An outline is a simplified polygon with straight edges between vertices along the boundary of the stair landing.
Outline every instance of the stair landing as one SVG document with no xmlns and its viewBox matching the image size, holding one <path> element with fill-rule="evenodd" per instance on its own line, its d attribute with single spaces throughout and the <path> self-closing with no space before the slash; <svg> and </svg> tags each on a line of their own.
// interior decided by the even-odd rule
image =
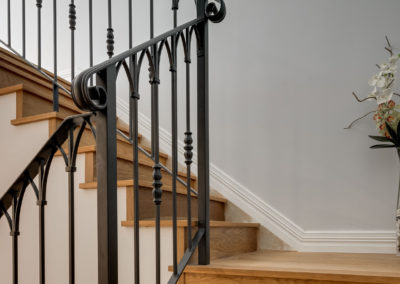
<svg viewBox="0 0 400 284">
<path fill-rule="evenodd" d="M 307 253 L 280 251 L 259 251 L 232 257 L 214 260 L 210 265 L 204 266 L 190 265 L 185 270 L 184 279 L 185 283 L 248 283 L 252 284 L 259 283 L 289 283 L 293 284 L 318 283 L 332 284 L 345 283 L 400 283 L 400 258 L 394 255 L 384 254 L 358 254 L 336 253 Z"/>
</svg>

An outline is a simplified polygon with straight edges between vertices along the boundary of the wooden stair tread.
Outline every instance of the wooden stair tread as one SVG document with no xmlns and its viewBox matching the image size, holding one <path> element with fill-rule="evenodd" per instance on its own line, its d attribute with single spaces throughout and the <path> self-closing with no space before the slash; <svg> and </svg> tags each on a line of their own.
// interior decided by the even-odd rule
<svg viewBox="0 0 400 284">
<path fill-rule="evenodd" d="M 210 227 L 215 228 L 226 228 L 230 227 L 239 228 L 259 228 L 259 224 L 257 223 L 247 223 L 222 221 L 218 221 L 210 220 Z M 155 220 L 140 220 L 139 223 L 141 227 L 155 227 Z M 163 227 L 172 227 L 172 220 L 161 220 L 160 222 L 160 226 Z M 178 219 L 177 222 L 177 227 L 187 227 L 187 219 Z M 127 221 L 123 221 L 121 222 L 122 226 L 127 227 L 133 227 L 133 221 L 129 220 Z M 193 226 L 197 226 L 197 220 L 193 219 L 192 220 L 192 224 Z"/>
<path fill-rule="evenodd" d="M 133 179 L 128 179 L 130 180 L 118 180 L 117 182 L 117 186 L 120 187 L 130 187 L 134 185 L 134 183 Z M 82 189 L 97 189 L 97 182 L 90 182 L 86 183 L 82 183 L 78 186 Z M 152 182 L 151 182 L 140 180 L 139 182 L 139 186 L 145 188 L 151 189 L 152 191 L 153 187 Z M 210 195 L 210 200 L 216 201 L 218 202 L 227 203 L 227 199 L 218 196 Z M 172 192 L 172 186 L 168 185 L 163 185 L 161 190 L 165 191 Z M 186 195 L 188 193 L 185 191 L 181 190 L 178 188 L 177 190 L 177 194 L 182 194 Z M 196 195 L 192 193 L 192 196 L 196 196 Z"/>
<path fill-rule="evenodd" d="M 79 146 L 78 149 L 78 154 L 96 152 L 96 145 L 90 145 L 86 146 Z M 124 159 L 129 161 L 133 161 L 133 157 L 132 157 L 118 153 L 117 152 L 118 158 Z M 151 150 L 149 147 L 141 145 L 142 148 L 148 152 L 151 152 Z M 167 158 L 168 158 L 168 154 L 161 152 L 160 153 L 160 157 Z M 57 156 L 61 155 L 61 154 L 58 150 L 55 155 Z M 68 151 L 66 149 L 65 151 L 68 155 Z"/>
<path fill-rule="evenodd" d="M 31 81 L 45 89 L 47 89 L 51 91 L 53 87 L 53 83 L 44 76 L 38 71 L 34 68 L 27 64 L 21 59 L 17 56 L 7 50 L 3 48 L 0 48 L 0 66 L 5 69 L 11 72 L 15 75 L 20 76 L 24 78 L 29 81 Z M 64 79 L 58 76 L 58 81 L 68 90 L 70 90 L 70 83 Z M 53 77 L 53 73 L 42 68 L 42 71 L 51 77 Z M 68 94 L 64 92 L 61 88 L 58 93 L 63 96 L 68 96 Z"/>
<path fill-rule="evenodd" d="M 400 283 L 400 258 L 394 255 L 382 254 L 331 253 L 310 253 L 283 251 L 257 251 L 252 253 L 248 253 L 227 258 L 213 260 L 210 265 L 205 266 L 193 265 L 186 266 L 185 273 L 214 275 L 216 283 L 223 283 L 217 281 L 219 276 L 254 277 L 263 278 L 295 279 L 327 281 L 336 281 L 364 283 Z M 234 282 L 237 283 L 247 283 L 245 282 Z"/>
<path fill-rule="evenodd" d="M 47 113 L 40 114 L 28 116 L 11 120 L 11 124 L 15 126 L 32 123 L 45 120 L 56 119 L 63 120 L 69 116 L 67 116 L 57 112 L 49 112 Z M 126 126 L 122 124 L 121 124 L 117 126 L 118 129 L 124 132 L 128 131 Z M 124 142 L 129 143 L 126 139 L 117 134 L 117 139 Z M 139 138 L 143 137 L 141 136 L 143 135 L 139 134 Z M 0 94 L 1 96 L 1 91 Z"/>
<path fill-rule="evenodd" d="M 80 146 L 78 149 L 78 153 L 91 153 L 96 152 L 96 147 L 95 145 L 92 145 L 88 146 Z M 131 162 L 133 162 L 133 157 L 124 154 L 117 151 L 117 158 L 125 160 Z M 154 164 L 147 160 L 143 160 L 139 159 L 139 165 L 150 167 L 152 167 L 153 165 Z M 179 171 L 178 170 L 178 175 L 181 177 L 187 177 L 187 173 Z M 140 146 L 143 148 L 150 153 L 151 149 L 149 147 L 145 146 Z M 164 158 L 168 158 L 168 155 L 160 152 L 160 156 Z M 193 181 L 197 180 L 197 176 L 191 175 L 191 180 Z M 55 155 L 60 155 L 62 154 L 58 151 Z"/>
<path fill-rule="evenodd" d="M 3 95 L 7 95 L 11 93 L 17 92 L 18 91 L 23 90 L 23 84 L 16 84 L 18 85 L 13 85 L 8 87 L 0 88 L 0 96 Z"/>
<path fill-rule="evenodd" d="M 61 119 L 65 119 L 59 113 L 55 112 L 48 112 L 50 113 L 46 113 L 35 115 L 19 118 L 18 118 L 11 120 L 11 124 L 15 126 L 32 123 L 41 121 L 46 120 L 57 118 Z"/>
</svg>

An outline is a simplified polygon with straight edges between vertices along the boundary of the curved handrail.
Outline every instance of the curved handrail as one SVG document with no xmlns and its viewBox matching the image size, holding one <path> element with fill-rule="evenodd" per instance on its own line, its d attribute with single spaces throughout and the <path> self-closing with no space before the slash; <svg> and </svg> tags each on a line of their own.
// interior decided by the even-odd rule
<svg viewBox="0 0 400 284">
<path fill-rule="evenodd" d="M 103 109 L 105 105 L 100 105 L 96 102 L 93 101 L 93 96 L 97 94 L 96 98 L 103 98 L 105 90 L 103 90 L 98 86 L 96 90 L 89 86 L 89 81 L 92 76 L 112 66 L 120 63 L 128 58 L 133 56 L 155 45 L 160 42 L 189 28 L 207 20 L 207 17 L 200 17 L 177 27 L 135 47 L 119 54 L 101 63 L 87 69 L 80 73 L 72 82 L 72 97 L 76 105 L 83 110 L 87 110 L 94 111 Z"/>
<path fill-rule="evenodd" d="M 71 127 L 78 126 L 84 122 L 88 122 L 94 114 L 90 113 L 71 116 L 65 119 L 51 136 L 18 177 L 15 181 L 3 195 L 0 200 L 0 219 L 12 204 L 12 201 L 15 196 L 18 196 L 25 187 L 30 184 L 29 181 L 31 181 L 38 175 L 40 167 L 42 161 L 48 161 L 54 154 L 64 143 L 68 138 Z"/>
<path fill-rule="evenodd" d="M 162 46 L 166 43 L 167 39 L 173 36 L 177 36 L 177 43 L 180 36 L 184 44 L 185 42 L 183 31 L 188 28 L 191 28 L 190 35 L 191 38 L 193 30 L 195 30 L 197 38 L 196 26 L 201 23 L 209 20 L 215 23 L 221 22 L 226 17 L 226 7 L 223 0 L 214 0 L 220 4 L 219 8 L 212 2 L 208 3 L 204 12 L 204 15 L 179 26 L 137 46 L 85 70 L 75 77 L 72 83 L 72 97 L 76 105 L 83 110 L 91 111 L 95 111 L 104 109 L 106 105 L 106 90 L 103 88 L 98 86 L 92 87 L 89 86 L 89 80 L 96 74 L 114 65 L 121 65 L 123 61 L 141 52 L 146 53 L 148 57 L 150 65 L 153 67 L 153 72 L 156 72 L 156 62 L 152 62 L 153 58 L 150 57 L 150 53 L 146 50 L 152 47 L 156 47 L 159 42 L 160 44 L 160 49 L 156 51 L 159 53 L 162 51 Z M 170 48 L 167 47 L 170 59 L 171 60 Z M 155 54 L 151 54 L 151 56 L 155 57 L 159 59 Z M 184 48 L 187 52 L 191 52 L 185 49 L 185 43 Z M 185 40 L 189 42 L 190 38 Z"/>
</svg>

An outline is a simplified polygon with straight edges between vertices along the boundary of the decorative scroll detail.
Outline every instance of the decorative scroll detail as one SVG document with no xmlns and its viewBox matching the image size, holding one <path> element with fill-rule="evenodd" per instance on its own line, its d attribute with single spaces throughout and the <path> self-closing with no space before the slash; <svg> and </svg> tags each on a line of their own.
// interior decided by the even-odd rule
<svg viewBox="0 0 400 284">
<path fill-rule="evenodd" d="M 107 104 L 107 92 L 104 87 L 100 86 L 92 86 L 87 89 L 87 92 L 75 92 L 77 91 L 72 92 L 72 97 L 75 103 L 80 109 L 90 111 L 96 111 L 105 109 L 105 108 Z"/>
<path fill-rule="evenodd" d="M 162 201 L 162 191 L 161 189 L 162 185 L 161 178 L 162 180 L 161 168 L 162 168 L 160 164 L 155 164 L 153 167 L 153 192 L 152 190 L 153 197 L 153 201 L 156 205 L 160 205 Z"/>
<path fill-rule="evenodd" d="M 208 3 L 205 10 L 205 14 L 208 19 L 214 23 L 220 23 L 225 18 L 226 14 L 226 7 L 224 1 L 225 0 L 216 0 L 214 1 L 220 4 L 220 6 L 219 10 L 216 4 L 212 2 Z"/>
<path fill-rule="evenodd" d="M 75 30 L 76 28 L 76 8 L 75 4 L 71 3 L 69 6 L 69 27 L 71 30 Z"/>
<path fill-rule="evenodd" d="M 193 147 L 192 145 L 193 141 L 192 136 L 192 132 L 188 131 L 189 132 L 185 132 L 185 140 L 184 138 L 185 145 L 184 147 L 185 151 L 184 155 L 185 157 L 185 164 L 189 166 L 192 162 L 193 152 L 192 153 Z"/>
<path fill-rule="evenodd" d="M 106 39 L 107 47 L 107 55 L 111 58 L 114 54 L 114 32 L 113 28 L 108 28 L 107 31 L 107 41 Z"/>
</svg>

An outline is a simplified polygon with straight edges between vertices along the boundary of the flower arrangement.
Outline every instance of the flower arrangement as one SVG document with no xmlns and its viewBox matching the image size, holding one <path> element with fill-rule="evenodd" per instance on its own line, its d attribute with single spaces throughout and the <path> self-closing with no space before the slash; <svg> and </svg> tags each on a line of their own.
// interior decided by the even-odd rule
<svg viewBox="0 0 400 284">
<path fill-rule="evenodd" d="M 374 113 L 373 118 L 380 136 L 376 136 L 370 135 L 369 137 L 380 142 L 387 142 L 390 144 L 379 144 L 370 147 L 373 148 L 400 148 L 400 105 L 397 105 L 393 99 L 394 96 L 400 96 L 400 95 L 393 91 L 398 66 L 397 65 L 398 61 L 400 58 L 400 54 L 394 54 L 392 45 L 390 43 L 387 37 L 386 38 L 387 46 L 385 46 L 385 50 L 389 52 L 390 56 L 387 62 L 381 64 L 377 64 L 378 72 L 371 77 L 368 83 L 373 89 L 371 93 L 365 98 L 361 100 L 353 91 L 353 95 L 359 103 L 369 100 L 375 100 L 377 104 L 377 109 L 369 112 L 353 121 L 346 129 L 351 128 L 355 122 Z"/>
<path fill-rule="evenodd" d="M 400 59 L 400 54 L 394 54 L 393 49 L 387 37 L 386 38 L 387 46 L 385 46 L 385 50 L 389 52 L 390 56 L 387 62 L 381 64 L 377 64 L 378 69 L 378 73 L 372 76 L 368 83 L 373 89 L 371 93 L 365 98 L 361 100 L 353 91 L 353 95 L 359 103 L 369 100 L 375 100 L 377 104 L 376 110 L 371 111 L 353 121 L 347 128 L 347 129 L 351 128 L 353 124 L 359 120 L 364 118 L 373 113 L 373 119 L 376 123 L 376 127 L 380 135 L 376 136 L 372 135 L 368 137 L 385 144 L 379 144 L 371 146 L 371 148 L 396 148 L 399 159 L 400 159 L 400 105 L 397 105 L 393 99 L 394 96 L 400 97 L 400 95 L 393 91 L 396 77 L 398 60 Z M 396 222 L 396 252 L 399 257 L 400 255 L 400 186 L 399 184 L 397 199 Z"/>
</svg>

